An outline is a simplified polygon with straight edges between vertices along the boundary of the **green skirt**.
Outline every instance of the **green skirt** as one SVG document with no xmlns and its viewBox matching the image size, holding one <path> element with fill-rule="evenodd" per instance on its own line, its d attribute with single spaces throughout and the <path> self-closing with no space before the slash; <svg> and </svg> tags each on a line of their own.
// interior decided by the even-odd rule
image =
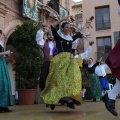
<svg viewBox="0 0 120 120">
<path fill-rule="evenodd" d="M 11 89 L 11 85 L 10 78 L 7 66 L 5 61 L 3 57 L 0 57 L 0 107 L 5 107 L 6 106 L 13 105 L 13 99 Z"/>
<path fill-rule="evenodd" d="M 86 88 L 85 99 L 86 99 L 90 100 L 94 98 L 99 99 L 101 99 L 102 95 L 102 92 L 100 86 L 100 82 L 98 77 L 94 72 L 93 74 L 89 74 L 89 78 L 91 83 L 91 86 Z"/>
<path fill-rule="evenodd" d="M 71 54 L 67 52 L 62 52 L 57 55 L 51 60 L 49 73 L 47 78 L 45 88 L 41 93 L 41 97 L 44 103 L 49 104 L 57 104 L 61 98 L 68 97 L 69 97 L 78 102 L 82 103 L 82 97 L 80 93 L 81 93 L 82 82 L 81 77 L 81 73 L 79 69 L 79 66 L 76 59 L 73 57 L 71 57 Z"/>
</svg>

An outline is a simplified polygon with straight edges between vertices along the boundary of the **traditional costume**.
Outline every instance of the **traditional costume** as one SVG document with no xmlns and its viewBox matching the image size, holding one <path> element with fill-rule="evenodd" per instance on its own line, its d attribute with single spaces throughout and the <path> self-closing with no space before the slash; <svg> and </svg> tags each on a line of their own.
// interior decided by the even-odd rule
<svg viewBox="0 0 120 120">
<path fill-rule="evenodd" d="M 72 55 L 71 57 L 72 44 L 77 38 L 82 37 L 82 34 L 80 32 L 75 35 L 72 37 L 69 35 L 64 35 L 61 30 L 56 31 L 56 29 L 52 26 L 51 25 L 52 32 L 56 42 L 56 46 L 58 50 L 58 54 L 51 60 L 50 66 L 50 70 L 46 81 L 46 85 L 44 90 L 42 91 L 41 96 L 42 100 L 47 104 L 54 104 L 54 105 L 58 103 L 61 99 L 69 100 L 69 98 L 73 100 L 72 101 L 73 103 L 79 105 L 81 102 L 82 104 L 82 97 L 80 94 L 82 85 L 81 80 L 81 75 L 78 64 L 76 60 Z"/>
<path fill-rule="evenodd" d="M 113 75 L 117 78 L 116 81 L 116 82 L 113 88 L 108 94 L 104 95 L 103 99 L 102 97 L 103 101 L 104 103 L 105 101 L 105 105 L 107 109 L 107 110 L 115 116 L 119 115 L 118 114 L 115 109 L 115 101 L 117 96 L 120 92 L 120 56 L 119 58 L 120 54 L 120 40 L 118 40 L 118 41 L 113 49 L 110 53 L 108 57 L 105 62 L 106 62 L 106 63 L 109 67 L 111 70 Z"/>
<path fill-rule="evenodd" d="M 100 81 L 100 84 L 103 95 L 105 94 L 103 93 L 107 92 L 105 91 L 109 89 L 108 81 L 106 77 L 106 73 L 105 69 L 109 67 L 105 64 L 101 65 L 100 65 L 96 67 L 95 72 L 98 76 Z"/>
<path fill-rule="evenodd" d="M 112 72 L 113 75 L 117 78 L 116 83 L 113 88 L 108 94 L 104 95 L 102 99 L 105 104 L 105 106 L 109 112 L 113 114 L 115 116 L 119 115 L 118 114 L 115 109 L 115 101 L 117 96 L 120 92 L 120 56 L 119 58 L 120 54 L 120 41 L 119 39 L 117 43 L 109 55 L 106 61 L 106 63 L 110 68 Z M 119 6 L 118 13 L 120 16 L 120 8 Z M 120 0 L 118 0 L 118 3 L 120 7 Z"/>
<path fill-rule="evenodd" d="M 42 66 L 40 79 L 39 84 L 39 85 L 41 89 L 42 92 L 45 87 L 45 84 L 47 76 L 49 72 L 50 61 L 56 53 L 57 52 L 56 45 L 55 41 L 51 41 L 48 39 L 45 41 L 43 38 L 44 32 L 42 30 L 41 28 L 40 31 L 39 29 L 36 35 L 36 39 L 37 43 L 41 48 L 43 50 L 44 58 L 44 62 Z"/>
<path fill-rule="evenodd" d="M 113 49 L 106 60 L 106 64 L 108 65 L 111 70 L 113 75 L 117 78 L 116 83 L 113 88 L 108 94 L 108 96 L 111 100 L 115 101 L 117 96 L 120 92 L 120 69 L 119 71 L 120 67 L 120 56 L 119 58 L 120 52 L 120 40 L 118 40 L 118 41 Z M 116 114 L 117 113 L 113 114 L 116 115 Z"/>
<path fill-rule="evenodd" d="M 101 99 L 102 95 L 101 89 L 100 86 L 100 82 L 98 77 L 96 73 L 95 74 L 95 70 L 96 66 L 100 63 L 98 62 L 95 64 L 87 64 L 83 63 L 83 66 L 87 67 L 89 72 L 89 78 L 91 82 L 91 86 L 87 88 L 86 87 L 85 99 L 91 100 L 92 98 L 94 102 L 95 101 L 97 100 L 95 99 Z"/>
<path fill-rule="evenodd" d="M 7 112 L 11 112 L 7 107 L 7 106 L 15 104 L 14 103 L 11 89 L 11 83 L 9 74 L 7 66 L 3 56 L 0 56 L 0 112 L 3 111 Z M 1 40 L 0 41 L 0 52 L 4 52 L 4 47 Z"/>
</svg>

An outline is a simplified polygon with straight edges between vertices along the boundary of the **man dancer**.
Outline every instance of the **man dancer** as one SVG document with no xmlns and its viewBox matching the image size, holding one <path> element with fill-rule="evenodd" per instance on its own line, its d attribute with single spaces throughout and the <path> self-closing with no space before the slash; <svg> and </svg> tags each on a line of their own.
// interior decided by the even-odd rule
<svg viewBox="0 0 120 120">
<path fill-rule="evenodd" d="M 47 32 L 47 40 L 45 40 L 43 39 L 44 33 L 42 29 L 40 29 L 37 31 L 36 38 L 37 43 L 43 51 L 44 57 L 44 62 L 42 66 L 41 74 L 40 78 L 39 85 L 41 89 L 42 92 L 45 87 L 45 84 L 47 76 L 49 72 L 50 61 L 57 51 L 56 52 L 57 48 L 56 50 L 56 44 L 53 37 L 52 32 L 52 31 Z M 43 24 L 41 25 L 44 27 L 47 25 Z"/>
<path fill-rule="evenodd" d="M 120 54 L 120 41 L 119 39 L 117 43 L 111 52 L 109 56 L 106 61 L 107 64 L 110 68 L 112 72 L 112 73 L 117 79 L 116 78 L 116 83 L 113 88 L 108 94 L 104 95 L 102 99 L 105 104 L 106 107 L 108 111 L 114 115 L 115 116 L 119 115 L 118 114 L 115 109 L 115 101 L 117 96 L 120 92 L 120 56 L 119 58 Z M 118 13 L 120 16 L 120 7 L 118 9 Z M 120 5 L 120 0 L 118 0 L 118 1 L 119 7 Z"/>
</svg>

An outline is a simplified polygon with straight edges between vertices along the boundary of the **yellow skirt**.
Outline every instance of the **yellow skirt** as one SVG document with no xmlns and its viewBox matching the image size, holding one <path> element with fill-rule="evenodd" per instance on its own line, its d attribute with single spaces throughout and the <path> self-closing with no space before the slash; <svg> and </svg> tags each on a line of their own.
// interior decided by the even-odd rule
<svg viewBox="0 0 120 120">
<path fill-rule="evenodd" d="M 42 99 L 44 103 L 49 104 L 57 104 L 61 98 L 66 97 L 70 97 L 79 102 L 82 103 L 82 99 L 81 92 L 82 83 L 81 74 L 77 60 L 73 57 L 71 57 L 71 54 L 67 52 L 62 52 L 57 55 L 51 60 L 49 73 L 47 78 L 45 88 L 42 92 L 41 95 L 41 99 Z"/>
</svg>

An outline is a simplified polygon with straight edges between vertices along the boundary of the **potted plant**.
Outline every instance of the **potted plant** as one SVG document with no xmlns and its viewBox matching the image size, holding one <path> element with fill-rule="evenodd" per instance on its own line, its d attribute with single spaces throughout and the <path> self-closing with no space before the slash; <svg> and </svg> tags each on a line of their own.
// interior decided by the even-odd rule
<svg viewBox="0 0 120 120">
<path fill-rule="evenodd" d="M 37 44 L 35 40 L 36 33 L 38 29 L 34 24 L 34 21 L 28 20 L 26 21 L 24 21 L 22 25 L 18 25 L 15 30 L 15 34 L 13 42 L 13 44 L 17 51 L 18 55 L 19 56 L 15 57 L 14 69 L 16 73 L 15 76 L 16 83 L 16 87 L 18 91 L 19 100 L 19 104 L 34 104 L 35 96 L 36 89 L 38 84 L 41 70 L 41 65 L 43 61 L 43 55 L 41 50 Z"/>
</svg>

